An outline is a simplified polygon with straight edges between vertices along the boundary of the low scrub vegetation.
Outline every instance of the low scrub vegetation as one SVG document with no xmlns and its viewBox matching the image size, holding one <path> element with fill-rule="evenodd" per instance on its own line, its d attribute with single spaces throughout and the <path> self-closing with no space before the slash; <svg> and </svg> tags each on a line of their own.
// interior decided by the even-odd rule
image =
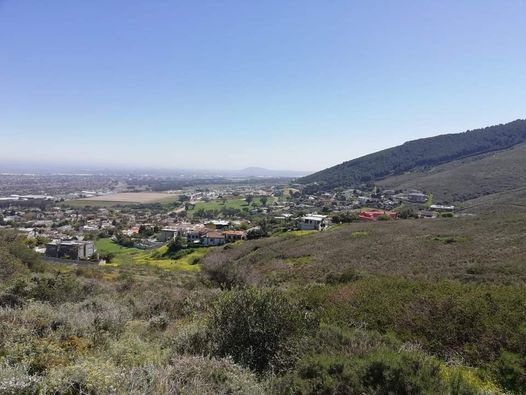
<svg viewBox="0 0 526 395">
<path fill-rule="evenodd" d="M 201 259 L 199 273 L 164 270 L 153 265 L 81 266 L 49 265 L 41 262 L 14 234 L 0 232 L 0 394 L 142 394 L 146 393 L 261 394 L 399 394 L 476 394 L 523 393 L 526 387 L 526 295 L 520 276 L 509 282 L 510 274 L 488 276 L 489 260 L 470 261 L 466 277 L 451 275 L 451 266 L 443 265 L 434 272 L 434 254 L 444 254 L 461 260 L 462 248 L 480 248 L 481 235 L 473 232 L 489 222 L 472 219 L 469 224 L 455 218 L 444 221 L 459 221 L 454 234 L 438 221 L 426 228 L 415 222 L 401 234 L 398 222 L 345 225 L 331 232 L 302 236 L 279 237 L 236 244 L 228 249 L 218 248 Z M 431 251 L 426 273 L 413 261 L 405 262 L 409 269 L 374 267 L 384 249 L 393 254 L 390 243 L 357 253 L 366 243 L 378 243 L 385 234 L 416 240 L 414 245 L 425 246 Z M 332 255 L 319 255 L 319 242 L 327 246 L 334 237 L 341 245 L 359 244 L 347 261 L 326 262 L 323 272 L 312 269 Z M 523 225 L 519 221 L 506 223 L 491 222 L 491 229 L 510 244 L 516 235 L 511 234 Z M 515 255 L 509 253 L 500 270 L 518 270 L 519 266 L 509 266 Z M 354 265 L 357 259 L 364 259 L 367 265 Z"/>
</svg>

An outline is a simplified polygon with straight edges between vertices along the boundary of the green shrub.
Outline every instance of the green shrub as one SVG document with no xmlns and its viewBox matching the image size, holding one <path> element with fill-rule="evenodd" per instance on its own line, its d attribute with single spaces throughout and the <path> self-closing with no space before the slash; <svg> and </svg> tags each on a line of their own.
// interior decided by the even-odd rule
<svg viewBox="0 0 526 395">
<path fill-rule="evenodd" d="M 201 270 L 202 268 L 201 275 L 203 280 L 221 288 L 222 289 L 232 289 L 240 287 L 244 287 L 248 285 L 246 275 L 241 267 L 230 261 L 225 256 L 221 255 L 212 260 L 206 260 L 202 265 Z"/>
<path fill-rule="evenodd" d="M 497 361 L 493 365 L 502 386 L 507 389 L 521 393 L 526 387 L 526 358 L 523 353 L 522 355 L 515 353 L 503 351 Z"/>
<path fill-rule="evenodd" d="M 293 351 L 295 341 L 304 333 L 305 323 L 301 311 L 280 292 L 274 289 L 261 290 L 251 289 L 227 292 L 218 300 L 212 311 L 208 328 L 208 334 L 213 346 L 214 354 L 220 357 L 231 356 L 235 362 L 261 373 L 269 369 L 282 367 L 290 362 L 289 358 Z"/>
<path fill-rule="evenodd" d="M 417 218 L 418 218 L 418 215 L 416 211 L 411 207 L 407 206 L 402 206 L 398 211 L 398 217 L 402 219 Z"/>
<path fill-rule="evenodd" d="M 145 341 L 139 337 L 130 335 L 126 335 L 116 341 L 111 342 L 109 346 L 109 354 L 117 366 L 131 367 L 146 364 L 150 364 L 159 366 L 166 362 L 167 363 L 168 351 L 161 348 L 159 344 L 157 344 Z"/>
<path fill-rule="evenodd" d="M 53 303 L 62 303 L 70 301 L 78 301 L 95 292 L 94 290 L 89 288 L 88 283 L 83 284 L 74 276 L 70 274 L 65 274 L 57 272 L 56 274 L 49 273 L 35 274 L 31 278 L 18 281 L 6 290 L 4 295 L 0 299 L 5 300 L 9 295 L 10 300 L 16 300 L 19 302 L 29 299 Z"/>
<path fill-rule="evenodd" d="M 326 283 L 331 284 L 346 283 L 350 282 L 355 281 L 361 278 L 360 274 L 356 272 L 356 270 L 352 268 L 348 268 L 343 271 L 344 272 L 338 273 L 330 273 L 326 276 L 325 281 Z"/>
<path fill-rule="evenodd" d="M 481 366 L 497 359 L 503 349 L 518 352 L 526 352 L 526 312 L 523 308 L 526 304 L 526 296 L 521 287 L 503 286 L 489 286 L 485 284 L 466 284 L 450 281 L 435 282 L 423 280 L 414 280 L 391 278 L 365 278 L 345 285 L 306 287 L 294 292 L 295 297 L 299 298 L 304 305 L 326 322 L 343 325 L 349 322 L 364 322 L 368 328 L 386 333 L 393 332 L 402 340 L 422 344 L 425 350 L 444 357 L 457 354 L 462 356 L 470 364 Z"/>
<path fill-rule="evenodd" d="M 446 384 L 442 379 L 440 375 L 440 365 L 438 361 L 419 353 L 401 352 L 386 351 L 376 353 L 362 363 L 361 382 L 364 387 L 376 393 L 395 393 L 399 394 L 424 393 L 442 393 L 446 392 Z"/>
<path fill-rule="evenodd" d="M 293 372 L 273 380 L 270 385 L 272 392 L 291 394 L 447 394 L 476 394 L 480 392 L 461 375 L 455 375 L 454 383 L 442 374 L 442 367 L 439 361 L 434 358 L 420 352 L 402 351 L 397 351 L 389 349 L 382 349 L 362 358 L 348 357 L 340 355 L 318 354 L 305 357 L 299 361 Z"/>
<path fill-rule="evenodd" d="M 85 394 L 99 394 L 103 395 L 116 393 L 118 388 L 122 384 L 121 372 L 117 367 L 107 360 L 91 358 L 81 360 L 74 365 L 57 367 L 49 370 L 46 375 L 40 386 L 40 391 L 44 393 L 68 395 Z"/>
</svg>

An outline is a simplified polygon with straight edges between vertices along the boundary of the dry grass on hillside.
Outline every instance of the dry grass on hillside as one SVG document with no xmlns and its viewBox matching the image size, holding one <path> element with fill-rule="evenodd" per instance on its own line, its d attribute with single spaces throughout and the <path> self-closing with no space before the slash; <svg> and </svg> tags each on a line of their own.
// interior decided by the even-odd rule
<svg viewBox="0 0 526 395">
<path fill-rule="evenodd" d="M 496 193 L 513 190 L 526 184 L 526 144 L 521 144 L 511 149 L 451 162 L 431 169 L 427 171 L 407 173 L 399 176 L 390 177 L 378 182 L 381 187 L 385 188 L 408 189 L 415 188 L 424 190 L 433 194 L 436 201 L 460 202 Z"/>
<path fill-rule="evenodd" d="M 220 264 L 237 265 L 252 282 L 287 282 L 304 283 L 311 280 L 327 282 L 327 276 L 337 276 L 353 270 L 360 276 L 379 275 L 399 275 L 407 277 L 446 278 L 467 281 L 493 281 L 501 283 L 523 283 L 526 279 L 526 245 L 521 235 L 526 234 L 526 214 L 506 216 L 478 216 L 457 218 L 424 220 L 401 220 L 377 223 L 356 223 L 340 226 L 333 230 L 300 237 L 291 236 L 269 238 L 241 244 L 233 248 L 214 251 L 203 260 L 203 266 Z"/>
</svg>

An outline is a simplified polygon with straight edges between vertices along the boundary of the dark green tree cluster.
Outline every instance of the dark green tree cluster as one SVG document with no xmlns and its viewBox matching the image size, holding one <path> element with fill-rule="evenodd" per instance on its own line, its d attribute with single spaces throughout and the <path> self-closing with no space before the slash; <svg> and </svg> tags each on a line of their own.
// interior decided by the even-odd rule
<svg viewBox="0 0 526 395">
<path fill-rule="evenodd" d="M 351 187 L 410 171 L 437 165 L 455 160 L 508 148 L 526 141 L 526 120 L 517 120 L 509 123 L 455 134 L 449 134 L 415 140 L 407 142 L 402 145 L 364 156 L 318 172 L 298 180 L 301 184 L 312 184 L 306 189 L 307 193 L 319 190 L 328 190 L 343 186 Z"/>
</svg>

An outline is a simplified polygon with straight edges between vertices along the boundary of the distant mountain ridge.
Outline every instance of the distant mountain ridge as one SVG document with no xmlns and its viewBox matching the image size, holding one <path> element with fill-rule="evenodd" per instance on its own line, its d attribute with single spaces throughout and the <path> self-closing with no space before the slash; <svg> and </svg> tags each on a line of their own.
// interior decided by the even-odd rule
<svg viewBox="0 0 526 395">
<path fill-rule="evenodd" d="M 520 119 L 512 122 L 468 131 L 461 133 L 442 135 L 410 141 L 398 146 L 361 157 L 301 178 L 297 182 L 304 184 L 311 184 L 311 189 L 328 190 L 338 187 L 353 187 L 362 184 L 381 180 L 391 176 L 401 175 L 406 172 L 415 171 L 469 157 L 502 150 L 509 148 L 526 141 L 526 120 Z"/>
</svg>

